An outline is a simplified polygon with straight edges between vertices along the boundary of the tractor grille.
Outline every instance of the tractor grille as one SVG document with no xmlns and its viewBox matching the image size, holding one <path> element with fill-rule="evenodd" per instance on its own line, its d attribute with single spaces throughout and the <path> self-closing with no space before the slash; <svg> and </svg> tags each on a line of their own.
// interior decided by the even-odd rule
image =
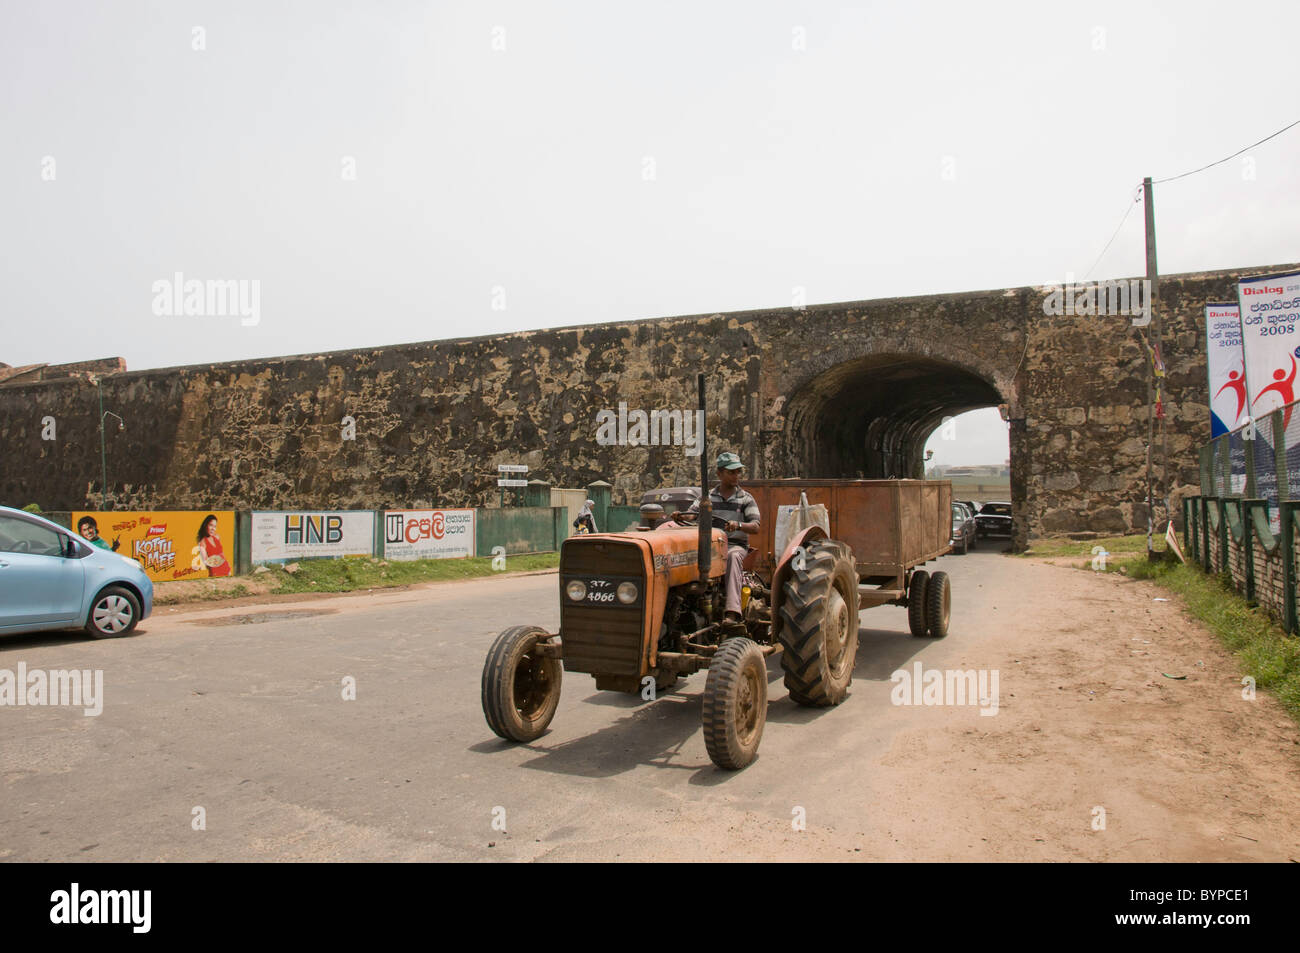
<svg viewBox="0 0 1300 953">
<path fill-rule="evenodd" d="M 634 543 L 598 539 L 584 540 L 579 537 L 566 540 L 562 546 L 560 570 L 561 633 L 566 671 L 606 675 L 641 675 L 643 614 L 647 603 L 643 564 L 640 550 Z M 634 580 L 642 592 L 637 605 L 627 606 L 617 602 L 599 605 L 575 604 L 565 595 L 565 586 L 572 578 Z"/>
</svg>

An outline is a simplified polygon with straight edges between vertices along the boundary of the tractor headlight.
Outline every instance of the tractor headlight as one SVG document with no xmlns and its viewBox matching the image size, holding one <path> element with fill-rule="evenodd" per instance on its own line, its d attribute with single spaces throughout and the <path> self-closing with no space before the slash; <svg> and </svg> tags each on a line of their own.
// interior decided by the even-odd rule
<svg viewBox="0 0 1300 953">
<path fill-rule="evenodd" d="M 638 590 L 636 584 L 629 581 L 624 581 L 617 587 L 616 594 L 619 601 L 624 604 L 631 604 L 635 602 L 638 597 Z"/>
<path fill-rule="evenodd" d="M 571 580 L 566 587 L 566 595 L 573 601 L 580 602 L 585 599 L 587 592 L 587 588 L 584 582 L 580 580 Z"/>
</svg>

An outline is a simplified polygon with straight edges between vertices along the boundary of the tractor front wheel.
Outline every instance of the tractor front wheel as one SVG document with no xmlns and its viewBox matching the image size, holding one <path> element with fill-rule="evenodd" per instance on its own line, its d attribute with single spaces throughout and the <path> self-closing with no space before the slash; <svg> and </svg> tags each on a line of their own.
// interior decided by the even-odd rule
<svg viewBox="0 0 1300 953">
<path fill-rule="evenodd" d="M 724 770 L 735 770 L 745 767 L 754 760 L 765 726 L 767 706 L 767 674 L 765 658 L 756 643 L 743 636 L 725 640 L 710 661 L 704 693 L 702 717 L 706 748 L 713 763 Z"/>
<path fill-rule="evenodd" d="M 780 657 L 790 697 L 798 704 L 810 707 L 826 707 L 839 704 L 847 695 L 852 678 L 858 643 L 859 611 L 858 581 L 853 554 L 846 543 L 829 540 L 818 540 L 807 546 L 804 569 L 793 571 L 784 584 L 784 598 L 780 610 L 782 624 L 779 635 L 783 650 Z"/>
<path fill-rule="evenodd" d="M 561 691 L 562 665 L 558 659 L 540 656 L 536 651 L 537 644 L 549 634 L 538 626 L 516 626 L 502 632 L 491 647 L 482 674 L 482 705 L 488 725 L 499 737 L 518 742 L 533 741 L 544 732 L 556 712 Z"/>
</svg>

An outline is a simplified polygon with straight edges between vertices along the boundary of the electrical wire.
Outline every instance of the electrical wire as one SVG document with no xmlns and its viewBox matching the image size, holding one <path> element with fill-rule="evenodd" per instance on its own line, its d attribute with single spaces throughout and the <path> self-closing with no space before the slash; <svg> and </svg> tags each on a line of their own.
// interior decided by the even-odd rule
<svg viewBox="0 0 1300 953">
<path fill-rule="evenodd" d="M 1170 182 L 1192 175 L 1228 161 L 1300 124 L 1299 119 L 1259 141 L 1247 146 L 1224 158 L 1182 174 L 1152 181 L 1152 185 Z"/>
<path fill-rule="evenodd" d="M 1087 280 L 1100 262 L 1119 233 L 1136 204 L 1140 201 L 1142 185 L 1139 184 L 1131 201 L 1127 205 L 1126 210 L 1117 227 L 1109 240 L 1085 275 L 1083 281 Z"/>
<path fill-rule="evenodd" d="M 1224 158 L 1181 174 L 1152 181 L 1152 185 L 1167 183 L 1190 176 L 1228 161 L 1276 137 L 1300 124 L 1300 119 L 1290 124 Z M 1140 201 L 1143 184 L 1138 184 L 1133 199 L 1129 202 L 1118 226 L 1084 277 L 1086 282 L 1115 240 L 1135 205 Z"/>
</svg>

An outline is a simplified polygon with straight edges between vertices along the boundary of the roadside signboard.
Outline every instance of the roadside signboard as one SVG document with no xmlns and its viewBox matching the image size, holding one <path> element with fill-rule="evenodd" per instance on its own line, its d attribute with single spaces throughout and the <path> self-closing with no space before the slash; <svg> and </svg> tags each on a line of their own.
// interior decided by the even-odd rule
<svg viewBox="0 0 1300 953">
<path fill-rule="evenodd" d="M 251 536 L 251 558 L 253 563 L 286 562 L 304 558 L 332 558 L 372 555 L 374 550 L 375 513 L 368 511 L 254 511 L 252 515 Z"/>
<path fill-rule="evenodd" d="M 471 509 L 452 509 L 448 510 L 387 510 L 384 514 L 384 558 L 397 561 L 423 559 L 460 558 L 473 556 L 475 551 L 475 511 Z"/>
<path fill-rule="evenodd" d="M 1247 415 L 1256 420 L 1268 413 L 1294 401 L 1300 348 L 1300 272 L 1246 279 L 1237 282 L 1242 332 L 1245 376 L 1248 400 Z M 1260 433 L 1271 446 L 1272 434 L 1260 427 Z"/>
<path fill-rule="evenodd" d="M 1207 371 L 1208 371 L 1212 438 L 1220 436 L 1236 428 L 1242 421 L 1247 411 L 1244 361 L 1242 347 L 1242 329 L 1239 309 L 1237 303 L 1210 303 L 1205 306 Z"/>
<path fill-rule="evenodd" d="M 97 545 L 138 561 L 152 582 L 160 582 L 206 578 L 231 575 L 235 549 L 234 542 L 235 516 L 232 511 L 196 511 L 136 511 L 120 512 L 76 511 L 71 514 L 72 529 L 85 539 L 99 538 Z"/>
</svg>

